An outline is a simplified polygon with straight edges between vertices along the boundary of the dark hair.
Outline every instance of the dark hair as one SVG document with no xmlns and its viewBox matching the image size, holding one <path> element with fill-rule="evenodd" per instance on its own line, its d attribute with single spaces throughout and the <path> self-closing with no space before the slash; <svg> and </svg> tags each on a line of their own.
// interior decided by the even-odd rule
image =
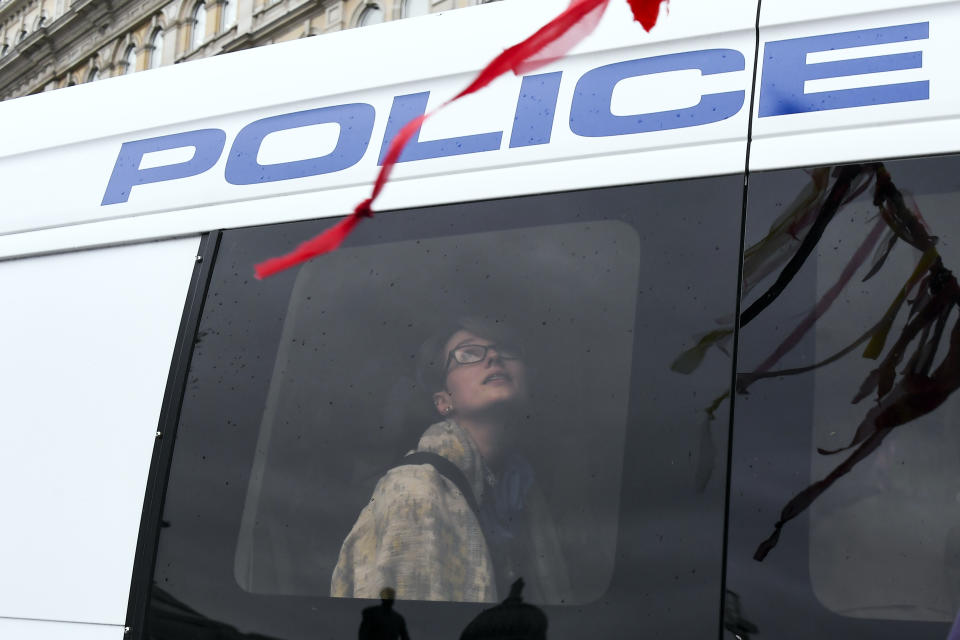
<svg viewBox="0 0 960 640">
<path fill-rule="evenodd" d="M 457 331 L 464 330 L 495 343 L 519 347 L 523 344 L 518 333 L 501 321 L 475 317 L 462 317 L 447 323 L 422 344 L 419 351 L 417 367 L 417 380 L 420 388 L 431 394 L 445 388 L 445 370 L 448 357 L 445 347 L 447 342 Z"/>
</svg>

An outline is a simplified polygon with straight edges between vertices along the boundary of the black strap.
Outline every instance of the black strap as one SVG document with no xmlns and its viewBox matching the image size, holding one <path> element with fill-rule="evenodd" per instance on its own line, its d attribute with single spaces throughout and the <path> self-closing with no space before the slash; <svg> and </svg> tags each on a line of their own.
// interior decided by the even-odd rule
<svg viewBox="0 0 960 640">
<path fill-rule="evenodd" d="M 476 497 L 466 476 L 460 468 L 446 458 L 433 452 L 418 451 L 404 457 L 394 468 L 401 466 L 410 465 L 430 464 L 444 477 L 452 482 L 460 491 L 476 516 L 493 564 L 494 581 L 499 593 L 506 589 L 500 577 L 509 575 L 504 565 L 506 561 L 503 550 L 491 544 L 492 541 L 488 538 L 486 529 Z"/>
<path fill-rule="evenodd" d="M 431 464 L 442 476 L 449 480 L 460 490 L 472 511 L 479 517 L 480 513 L 478 502 L 467 477 L 459 467 L 446 458 L 436 453 L 424 451 L 418 451 L 404 457 L 397 466 Z"/>
</svg>

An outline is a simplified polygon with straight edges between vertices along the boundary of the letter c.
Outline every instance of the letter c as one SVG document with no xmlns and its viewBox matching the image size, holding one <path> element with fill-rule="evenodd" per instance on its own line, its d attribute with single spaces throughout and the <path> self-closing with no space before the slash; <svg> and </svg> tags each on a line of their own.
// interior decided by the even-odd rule
<svg viewBox="0 0 960 640">
<path fill-rule="evenodd" d="M 574 134 L 586 137 L 614 136 L 697 126 L 726 119 L 739 112 L 744 102 L 745 92 L 741 90 L 703 95 L 697 105 L 681 109 L 621 116 L 612 114 L 611 105 L 613 90 L 620 81 L 628 78 L 672 71 L 696 69 L 705 75 L 745 70 L 744 54 L 732 49 L 707 49 L 631 60 L 598 67 L 585 73 L 576 84 L 570 115 L 570 128 Z"/>
</svg>

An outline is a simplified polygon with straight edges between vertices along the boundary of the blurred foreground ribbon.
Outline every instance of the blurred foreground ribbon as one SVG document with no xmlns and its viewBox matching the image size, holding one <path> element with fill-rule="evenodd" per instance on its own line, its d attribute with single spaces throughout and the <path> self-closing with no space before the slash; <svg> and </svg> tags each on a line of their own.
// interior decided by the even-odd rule
<svg viewBox="0 0 960 640">
<path fill-rule="evenodd" d="M 256 278 L 262 279 L 322 254 L 335 250 L 363 218 L 374 215 L 371 207 L 386 183 L 403 149 L 427 119 L 449 104 L 486 86 L 498 77 L 510 71 L 517 75 L 527 73 L 557 60 L 593 31 L 607 7 L 609 0 L 572 0 L 568 8 L 528 38 L 504 51 L 490 62 L 465 89 L 438 107 L 408 122 L 392 140 L 370 196 L 357 205 L 352 214 L 317 236 L 303 243 L 287 254 L 264 261 L 255 266 Z M 656 24 L 661 4 L 669 0 L 627 0 L 635 18 L 647 32 Z"/>
</svg>

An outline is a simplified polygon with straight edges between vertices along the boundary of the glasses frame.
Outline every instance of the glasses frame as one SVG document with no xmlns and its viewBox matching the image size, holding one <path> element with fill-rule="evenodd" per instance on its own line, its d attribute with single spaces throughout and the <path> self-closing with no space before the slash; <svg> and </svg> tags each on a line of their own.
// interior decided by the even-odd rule
<svg viewBox="0 0 960 640">
<path fill-rule="evenodd" d="M 460 366 L 469 366 L 481 363 L 486 360 L 490 350 L 495 350 L 500 358 L 504 360 L 519 360 L 524 358 L 523 348 L 517 347 L 504 347 L 517 355 L 507 356 L 501 351 L 500 347 L 505 345 L 491 344 L 487 345 L 471 343 L 458 345 L 449 351 L 444 367 L 444 377 L 451 371 L 451 361 L 455 362 Z M 478 347 L 483 349 L 483 354 L 477 361 L 466 363 L 461 362 L 455 358 L 455 351 L 467 347 Z"/>
</svg>

